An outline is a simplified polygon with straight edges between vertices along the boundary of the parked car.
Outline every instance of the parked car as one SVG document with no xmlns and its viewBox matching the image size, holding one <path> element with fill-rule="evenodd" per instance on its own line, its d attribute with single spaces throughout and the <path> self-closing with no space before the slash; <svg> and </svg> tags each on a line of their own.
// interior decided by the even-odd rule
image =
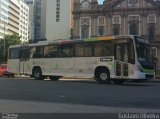
<svg viewBox="0 0 160 119">
<path fill-rule="evenodd" d="M 0 67 L 0 76 L 3 77 L 14 77 L 14 73 L 8 72 L 7 65 L 7 64 L 1 64 Z"/>
</svg>

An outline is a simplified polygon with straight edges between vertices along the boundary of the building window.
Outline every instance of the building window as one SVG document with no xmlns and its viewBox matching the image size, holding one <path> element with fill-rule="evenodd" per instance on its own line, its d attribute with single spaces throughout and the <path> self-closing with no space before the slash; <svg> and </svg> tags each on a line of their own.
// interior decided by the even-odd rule
<svg viewBox="0 0 160 119">
<path fill-rule="evenodd" d="M 121 19 L 120 15 L 116 15 L 114 16 L 113 16 L 112 20 L 112 24 L 113 30 L 112 28 L 113 32 L 113 35 L 120 35 L 120 29 L 121 23 Z"/>
<path fill-rule="evenodd" d="M 128 0 L 128 6 L 138 6 L 139 4 L 139 0 Z"/>
<path fill-rule="evenodd" d="M 104 36 L 105 34 L 105 27 L 103 26 L 98 26 L 98 35 L 100 36 Z"/>
<path fill-rule="evenodd" d="M 120 15 L 116 15 L 114 16 L 113 16 L 112 20 L 112 24 L 121 24 L 121 19 Z"/>
<path fill-rule="evenodd" d="M 56 3 L 56 22 L 60 22 L 60 0 L 57 0 Z"/>
<path fill-rule="evenodd" d="M 151 47 L 151 51 L 152 57 L 157 57 L 157 48 L 155 47 Z"/>
<path fill-rule="evenodd" d="M 81 25 L 81 36 L 82 40 L 84 38 L 89 38 L 89 25 Z"/>
<path fill-rule="evenodd" d="M 133 21 L 129 23 L 129 34 L 132 35 L 139 35 L 139 22 L 137 22 Z"/>
<path fill-rule="evenodd" d="M 81 35 L 80 35 L 82 39 L 85 38 L 89 38 L 90 36 L 90 18 L 81 18 Z"/>
<path fill-rule="evenodd" d="M 137 15 L 133 15 L 128 17 L 129 21 L 129 34 L 132 35 L 139 35 L 139 31 L 140 33 L 139 28 L 140 30 L 139 26 L 140 16 Z"/>
<path fill-rule="evenodd" d="M 81 3 L 81 9 L 89 9 L 90 8 L 90 4 L 89 1 L 85 0 Z"/>
<path fill-rule="evenodd" d="M 148 26 L 148 40 L 150 41 L 154 41 L 155 40 L 156 32 L 155 24 L 153 23 L 149 23 Z"/>
<path fill-rule="evenodd" d="M 156 15 L 154 14 L 149 14 L 148 17 L 148 23 L 156 23 Z"/>
<path fill-rule="evenodd" d="M 105 36 L 105 17 L 103 16 L 99 16 L 98 19 L 98 36 Z"/>
<path fill-rule="evenodd" d="M 120 24 L 113 24 L 113 35 L 120 35 Z"/>
</svg>

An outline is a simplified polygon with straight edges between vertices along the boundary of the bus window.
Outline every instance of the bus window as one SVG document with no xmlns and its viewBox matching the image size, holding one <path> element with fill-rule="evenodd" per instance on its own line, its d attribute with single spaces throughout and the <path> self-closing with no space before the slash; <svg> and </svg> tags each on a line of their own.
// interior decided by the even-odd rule
<svg viewBox="0 0 160 119">
<path fill-rule="evenodd" d="M 38 46 L 40 47 L 36 47 L 36 58 L 43 58 L 44 52 L 44 47 L 42 46 Z"/>
<path fill-rule="evenodd" d="M 132 64 L 135 64 L 135 54 L 133 42 L 128 45 L 129 50 L 128 48 L 129 56 L 128 62 Z"/>
<path fill-rule="evenodd" d="M 30 58 L 35 58 L 36 52 L 36 47 L 32 47 L 30 51 Z"/>
<path fill-rule="evenodd" d="M 49 56 L 49 50 L 50 46 L 45 46 L 44 49 L 44 58 L 48 58 Z"/>
<path fill-rule="evenodd" d="M 76 58 L 77 57 L 90 57 L 95 56 L 92 54 L 94 54 L 93 50 L 94 52 L 93 47 L 93 45 L 87 44 L 76 44 L 75 51 Z"/>
<path fill-rule="evenodd" d="M 74 56 L 74 52 L 73 45 L 63 45 L 59 47 L 59 57 L 73 57 Z"/>
<path fill-rule="evenodd" d="M 124 62 L 128 62 L 129 56 L 128 48 L 128 44 L 126 43 L 122 44 L 116 44 L 115 47 L 115 56 L 116 60 L 123 61 Z"/>
<path fill-rule="evenodd" d="M 54 58 L 58 57 L 58 50 L 57 46 L 48 46 L 49 49 L 48 54 L 49 59 L 50 58 Z"/>
<path fill-rule="evenodd" d="M 122 45 L 118 44 L 120 45 L 115 45 L 115 59 L 121 61 L 122 61 Z"/>
<path fill-rule="evenodd" d="M 11 48 L 9 52 L 9 59 L 19 59 L 19 52 L 20 52 L 19 48 Z"/>
<path fill-rule="evenodd" d="M 128 62 L 128 56 L 129 58 L 128 49 L 128 44 L 124 44 L 123 51 L 124 49 L 123 54 L 124 52 L 123 60 L 124 62 Z"/>
<path fill-rule="evenodd" d="M 125 43 L 115 44 L 115 56 L 116 60 L 122 61 L 125 62 L 134 64 L 135 62 L 135 56 L 134 52 L 135 54 L 134 49 L 133 42 L 127 42 L 129 43 Z"/>
<path fill-rule="evenodd" d="M 28 49 L 21 49 L 20 52 L 20 60 L 23 61 L 28 61 L 29 59 L 29 54 Z"/>
<path fill-rule="evenodd" d="M 102 43 L 97 43 L 95 46 L 95 55 L 96 57 L 103 56 L 113 56 L 113 49 L 112 51 L 113 47 L 112 44 L 107 42 L 100 42 Z"/>
<path fill-rule="evenodd" d="M 43 58 L 44 48 L 43 46 L 39 46 L 37 47 L 32 47 L 30 51 L 30 58 Z"/>
</svg>

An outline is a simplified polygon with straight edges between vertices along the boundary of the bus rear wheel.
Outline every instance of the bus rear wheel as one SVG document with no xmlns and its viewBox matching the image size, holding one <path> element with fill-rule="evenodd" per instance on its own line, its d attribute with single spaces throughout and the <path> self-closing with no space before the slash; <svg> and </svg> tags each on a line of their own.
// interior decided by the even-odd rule
<svg viewBox="0 0 160 119">
<path fill-rule="evenodd" d="M 53 81 L 57 81 L 62 77 L 60 76 L 50 76 L 49 78 Z"/>
<path fill-rule="evenodd" d="M 42 73 L 41 69 L 37 67 L 38 68 L 34 68 L 33 71 L 33 75 L 36 80 L 43 80 L 44 78 L 42 74 Z"/>
<path fill-rule="evenodd" d="M 118 85 L 124 84 L 123 83 L 127 80 L 124 79 L 113 79 L 113 82 Z"/>
<path fill-rule="evenodd" d="M 110 78 L 110 74 L 108 70 L 104 69 L 102 69 L 97 71 L 96 70 L 95 78 L 97 82 L 105 84 L 109 84 L 111 82 Z"/>
</svg>

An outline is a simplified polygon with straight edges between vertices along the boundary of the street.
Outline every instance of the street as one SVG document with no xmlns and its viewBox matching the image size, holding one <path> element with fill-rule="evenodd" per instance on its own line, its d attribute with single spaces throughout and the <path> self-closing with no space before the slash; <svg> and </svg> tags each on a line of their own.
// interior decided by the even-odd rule
<svg viewBox="0 0 160 119">
<path fill-rule="evenodd" d="M 147 82 L 139 83 L 127 82 L 123 85 L 105 84 L 99 84 L 92 80 L 72 80 L 68 80 L 62 79 L 56 82 L 48 80 L 43 81 L 33 80 L 25 78 L 19 78 L 15 79 L 11 78 L 0 78 L 0 112 L 20 112 L 24 113 L 37 112 L 71 112 L 69 113 L 78 112 L 109 112 L 113 113 L 122 111 L 125 112 L 131 111 L 135 112 L 139 111 L 146 112 L 160 112 L 160 97 L 159 93 L 160 89 L 160 81 L 154 82 Z M 30 103 L 32 106 L 30 107 Z M 53 107 L 50 105 L 54 105 Z M 57 105 L 57 109 L 55 108 Z M 23 108 L 20 107 L 23 106 Z"/>
</svg>

